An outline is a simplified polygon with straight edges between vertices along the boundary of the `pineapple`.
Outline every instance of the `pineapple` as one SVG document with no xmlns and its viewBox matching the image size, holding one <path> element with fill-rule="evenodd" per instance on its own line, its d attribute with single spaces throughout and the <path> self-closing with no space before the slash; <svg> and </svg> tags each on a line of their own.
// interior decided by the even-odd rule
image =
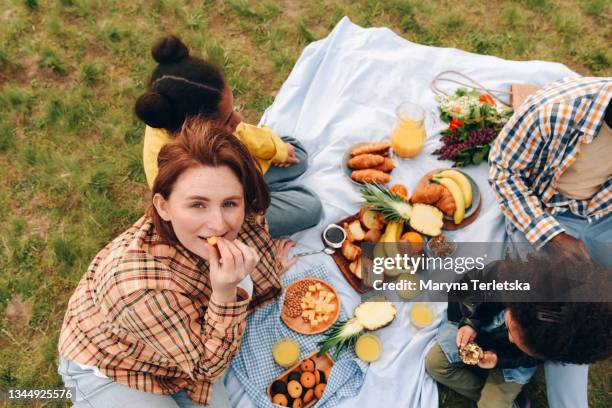
<svg viewBox="0 0 612 408">
<path fill-rule="evenodd" d="M 353 345 L 364 330 L 377 330 L 389 324 L 394 320 L 396 313 L 396 308 L 390 301 L 369 300 L 362 303 L 356 307 L 353 318 L 335 323 L 327 333 L 325 339 L 318 343 L 320 348 L 319 355 L 322 355 L 335 347 L 332 357 L 337 359 L 341 351 L 345 348 Z"/>
<path fill-rule="evenodd" d="M 400 196 L 377 184 L 368 184 L 366 187 L 361 189 L 361 194 L 365 201 L 363 206 L 368 206 L 368 208 L 374 211 L 379 212 L 383 215 L 386 220 L 391 221 L 407 221 L 410 219 L 412 211 L 412 206 Z"/>
<path fill-rule="evenodd" d="M 433 206 L 425 204 L 416 204 L 412 205 L 400 196 L 377 184 L 371 184 L 360 190 L 365 201 L 364 205 L 366 205 L 373 210 L 381 213 L 387 221 L 400 223 L 405 222 L 413 229 L 426 235 L 433 236 L 440 235 L 443 224 L 443 214 L 439 209 Z M 384 235 L 380 242 L 394 242 L 387 239 Z"/>
</svg>

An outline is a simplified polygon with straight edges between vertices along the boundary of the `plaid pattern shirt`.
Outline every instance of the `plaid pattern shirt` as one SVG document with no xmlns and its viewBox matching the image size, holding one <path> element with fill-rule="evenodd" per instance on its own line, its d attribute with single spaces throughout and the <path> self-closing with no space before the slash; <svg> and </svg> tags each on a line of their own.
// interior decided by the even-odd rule
<svg viewBox="0 0 612 408">
<path fill-rule="evenodd" d="M 280 296 L 281 288 L 274 245 L 267 231 L 252 219 L 247 218 L 238 236 L 246 244 L 258 250 L 261 260 L 251 277 L 254 285 L 252 299 L 241 288 L 236 302 L 217 302 L 213 297 L 208 272 L 208 264 L 179 245 L 162 244 L 150 220 L 145 216 L 105 247 L 95 258 L 70 299 L 59 339 L 59 353 L 65 358 L 87 365 L 93 365 L 112 380 L 145 392 L 167 394 L 186 389 L 191 399 L 201 404 L 207 404 L 211 399 L 212 382 L 220 378 L 237 352 L 246 326 L 246 315 L 253 308 L 270 302 Z"/>
<path fill-rule="evenodd" d="M 580 145 L 591 143 L 597 135 L 604 121 L 604 113 L 612 97 L 612 78 L 570 78 L 551 84 L 526 100 L 517 110 L 494 142 L 489 157 L 489 181 L 497 195 L 503 214 L 526 236 L 527 240 L 539 248 L 555 236 L 564 231 L 553 215 L 567 210 L 592 222 L 605 216 L 612 211 L 612 178 L 608 178 L 596 195 L 587 200 L 574 200 L 563 196 L 556 189 L 557 180 L 575 161 L 580 150 Z"/>
</svg>

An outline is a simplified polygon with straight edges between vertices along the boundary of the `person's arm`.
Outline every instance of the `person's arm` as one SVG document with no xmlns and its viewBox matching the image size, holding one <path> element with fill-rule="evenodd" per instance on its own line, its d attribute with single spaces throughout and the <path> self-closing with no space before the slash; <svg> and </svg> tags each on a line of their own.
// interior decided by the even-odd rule
<svg viewBox="0 0 612 408">
<path fill-rule="evenodd" d="M 286 143 L 267 126 L 259 127 L 242 122 L 237 127 L 234 135 L 243 142 L 251 154 L 257 158 L 270 161 L 273 163 L 283 163 L 287 160 L 288 154 Z"/>
<path fill-rule="evenodd" d="M 543 362 L 538 359 L 530 356 L 522 352 L 514 346 L 513 346 L 509 348 L 504 348 L 496 351 L 497 355 L 497 363 L 496 367 L 503 369 L 509 368 L 528 367 L 533 367 Z"/>
<path fill-rule="evenodd" d="M 147 183 L 150 189 L 153 187 L 153 184 L 158 172 L 157 160 L 159 152 L 164 145 L 167 144 L 170 139 L 168 132 L 162 129 L 157 129 L 146 126 L 143 147 L 143 164 Z"/>
<path fill-rule="evenodd" d="M 168 364 L 177 367 L 192 379 L 214 381 L 220 378 L 237 352 L 246 326 L 247 308 L 250 300 L 244 291 L 240 290 L 238 300 L 229 302 L 216 300 L 214 294 L 209 301 L 203 320 L 198 319 L 199 315 L 197 307 L 191 299 L 178 292 L 170 290 L 148 290 L 130 296 L 131 302 L 120 312 L 115 321 L 130 334 L 166 360 Z"/>
<path fill-rule="evenodd" d="M 530 181 L 536 158 L 546 146 L 546 139 L 554 136 L 554 131 L 545 119 L 550 113 L 551 108 L 543 109 L 525 108 L 513 115 L 494 142 L 489 155 L 489 181 L 498 198 L 499 204 L 504 215 L 521 231 L 525 234 L 527 240 L 538 248 L 542 246 L 555 236 L 564 231 L 555 218 L 544 210 L 539 198 L 535 195 Z"/>
</svg>

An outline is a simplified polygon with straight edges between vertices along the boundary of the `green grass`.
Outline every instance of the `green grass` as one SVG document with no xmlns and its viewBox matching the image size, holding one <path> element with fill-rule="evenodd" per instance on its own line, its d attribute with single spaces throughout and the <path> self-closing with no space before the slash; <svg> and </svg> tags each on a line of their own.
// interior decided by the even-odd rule
<svg viewBox="0 0 612 408">
<path fill-rule="evenodd" d="M 87 0 L 3 0 L 0 12 L 0 168 L 4 169 L 0 192 L 0 386 L 48 388 L 61 385 L 55 366 L 57 336 L 69 297 L 97 251 L 144 213 L 148 192 L 141 163 L 143 126 L 133 115 L 133 103 L 144 89 L 153 66 L 149 46 L 162 34 L 175 33 L 191 45 L 193 54 L 206 55 L 222 67 L 235 93 L 235 101 L 249 122 L 257 122 L 266 107 L 270 105 L 306 44 L 325 37 L 345 14 L 362 26 L 386 26 L 409 40 L 424 44 L 456 48 L 518 60 L 536 59 L 562 62 L 583 75 L 612 76 L 609 26 L 611 6 L 606 0 L 434 1 L 401 0 L 257 1 L 213 1 L 161 0 L 142 2 Z M 612 407 L 609 361 L 591 368 L 590 406 Z M 527 389 L 541 407 L 546 405 L 545 388 L 541 374 Z M 453 392 L 441 390 L 443 407 L 470 406 Z"/>
</svg>

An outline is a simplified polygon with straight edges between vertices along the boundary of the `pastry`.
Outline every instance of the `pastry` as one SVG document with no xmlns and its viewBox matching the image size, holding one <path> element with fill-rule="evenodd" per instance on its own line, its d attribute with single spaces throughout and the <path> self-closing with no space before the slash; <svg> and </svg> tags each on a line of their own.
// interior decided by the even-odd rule
<svg viewBox="0 0 612 408">
<path fill-rule="evenodd" d="M 396 166 L 392 158 L 386 157 L 381 164 L 378 165 L 373 167 L 369 167 L 371 168 L 385 172 L 389 172 L 393 170 Z"/>
<path fill-rule="evenodd" d="M 297 381 L 290 381 L 287 385 L 288 392 L 291 397 L 294 398 L 298 398 L 301 396 L 303 388 L 301 384 Z"/>
<path fill-rule="evenodd" d="M 479 347 L 476 343 L 470 342 L 460 349 L 460 356 L 463 362 L 468 365 L 476 365 L 484 357 L 484 353 L 481 347 Z"/>
<path fill-rule="evenodd" d="M 362 183 L 370 183 L 385 184 L 391 181 L 391 176 L 383 171 L 371 169 L 367 169 L 363 170 L 356 170 L 351 173 L 351 178 L 356 181 Z"/>
<path fill-rule="evenodd" d="M 392 160 L 379 155 L 371 154 L 361 154 L 350 159 L 347 163 L 348 167 L 355 170 L 373 168 L 377 166 L 381 166 L 387 160 Z"/>
<path fill-rule="evenodd" d="M 379 142 L 369 143 L 365 145 L 358 147 L 354 149 L 350 152 L 351 156 L 354 157 L 361 154 L 377 154 L 381 152 L 386 152 L 391 146 L 390 142 L 386 141 L 382 141 L 384 142 Z"/>
<path fill-rule="evenodd" d="M 315 365 L 313 360 L 311 359 L 307 359 L 303 361 L 302 361 L 300 365 L 300 370 L 301 368 L 302 372 L 313 372 L 315 368 Z"/>
<path fill-rule="evenodd" d="M 311 388 L 315 386 L 316 384 L 315 375 L 311 372 L 303 372 L 301 375 L 300 382 L 303 387 L 307 388 Z"/>
</svg>

